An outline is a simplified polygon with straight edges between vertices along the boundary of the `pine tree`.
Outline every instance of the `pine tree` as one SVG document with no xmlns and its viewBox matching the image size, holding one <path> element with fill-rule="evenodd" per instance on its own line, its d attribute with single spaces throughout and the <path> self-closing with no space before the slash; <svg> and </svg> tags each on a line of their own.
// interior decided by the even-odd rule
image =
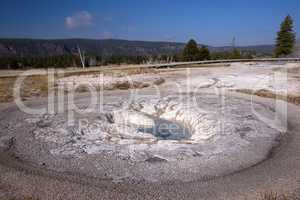
<svg viewBox="0 0 300 200">
<path fill-rule="evenodd" d="M 187 44 L 184 49 L 182 55 L 183 61 L 196 61 L 201 59 L 200 55 L 200 51 L 197 44 L 195 40 L 191 39 Z"/>
<path fill-rule="evenodd" d="M 200 60 L 209 60 L 210 58 L 210 53 L 209 49 L 205 46 L 202 46 L 200 49 Z"/>
<path fill-rule="evenodd" d="M 293 30 L 293 20 L 291 16 L 289 15 L 288 15 L 281 24 L 280 30 L 277 34 L 276 44 L 275 55 L 277 57 L 284 56 L 288 55 L 292 53 L 295 45 L 295 33 Z"/>
</svg>

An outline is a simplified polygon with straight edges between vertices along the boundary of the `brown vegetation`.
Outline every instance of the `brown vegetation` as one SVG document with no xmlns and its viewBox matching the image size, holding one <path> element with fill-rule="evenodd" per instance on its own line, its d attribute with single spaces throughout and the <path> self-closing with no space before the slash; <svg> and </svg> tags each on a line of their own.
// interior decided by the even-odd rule
<svg viewBox="0 0 300 200">
<path fill-rule="evenodd" d="M 47 76 L 43 75 L 34 75 L 36 76 L 32 76 L 25 79 L 23 84 L 21 88 L 21 97 L 24 99 L 31 98 L 29 97 L 47 96 L 48 90 L 48 85 Z M 0 103 L 9 102 L 13 101 L 14 98 L 13 95 L 14 86 L 17 79 L 17 77 L 9 77 L 5 78 L 0 78 Z"/>
<path fill-rule="evenodd" d="M 24 101 L 29 98 L 38 97 L 44 97 L 48 95 L 48 82 L 46 74 L 41 74 L 39 75 L 33 75 L 26 77 L 22 86 L 21 87 L 21 96 Z M 97 75 L 101 73 L 105 75 L 118 76 L 122 76 L 138 74 L 153 73 L 158 73 L 158 70 L 154 69 L 142 68 L 124 68 L 120 69 L 99 69 L 83 71 L 84 70 L 72 71 L 67 71 L 63 74 L 59 74 L 57 71 L 55 75 L 57 77 L 63 77 L 85 75 Z M 19 76 L 2 76 L 0 79 L 0 103 L 12 102 L 14 99 L 13 93 L 14 87 L 16 81 Z M 140 85 L 121 83 L 123 84 L 117 84 L 111 88 L 114 89 L 121 89 L 140 88 L 147 87 L 147 85 L 143 85 L 139 84 Z M 76 92 L 85 92 L 90 91 L 85 87 L 79 87 Z M 157 81 L 156 85 L 161 85 L 164 81 L 163 79 Z"/>
<path fill-rule="evenodd" d="M 261 90 L 256 91 L 249 89 L 239 89 L 234 91 L 238 92 L 248 94 L 260 96 L 261 97 L 277 99 L 283 100 L 296 105 L 300 105 L 300 96 L 292 95 L 289 94 L 285 96 L 285 95 L 276 94 L 271 91 L 263 89 Z"/>
</svg>

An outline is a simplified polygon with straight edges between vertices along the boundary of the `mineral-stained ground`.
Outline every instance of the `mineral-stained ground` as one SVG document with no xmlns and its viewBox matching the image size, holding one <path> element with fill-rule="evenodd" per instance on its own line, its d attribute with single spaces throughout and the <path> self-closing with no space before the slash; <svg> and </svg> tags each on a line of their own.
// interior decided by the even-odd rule
<svg viewBox="0 0 300 200">
<path fill-rule="evenodd" d="M 91 97 L 80 97 L 76 105 L 79 111 L 85 111 L 79 113 L 67 106 L 60 112 L 31 115 L 18 111 L 8 114 L 1 122 L 1 142 L 3 149 L 11 149 L 23 162 L 61 172 L 77 173 L 89 176 L 117 181 L 140 181 L 161 182 L 178 180 L 185 181 L 200 180 L 204 178 L 221 176 L 250 167 L 266 159 L 272 149 L 278 145 L 281 137 L 285 135 L 283 124 L 278 121 L 272 120 L 276 113 L 272 106 L 260 104 L 252 101 L 224 95 L 227 91 L 239 88 L 251 89 L 259 83 L 259 88 L 276 90 L 276 81 L 281 83 L 284 77 L 280 76 L 278 80 L 270 82 L 271 72 L 278 73 L 278 66 L 269 65 L 265 66 L 239 65 L 234 65 L 225 69 L 223 76 L 219 74 L 220 69 L 216 69 L 216 73 L 210 73 L 209 69 L 202 70 L 194 69 L 157 76 L 145 75 L 145 82 L 149 83 L 148 88 L 139 89 L 132 93 L 133 89 L 122 92 L 118 90 L 111 91 L 106 95 L 105 89 L 116 82 L 131 80 L 142 82 L 142 75 L 136 75 L 126 78 L 122 77 L 104 78 L 105 86 L 103 91 L 96 91 L 104 94 L 105 98 L 95 104 L 89 112 L 85 109 Z M 71 81 L 79 85 L 87 82 L 97 85 L 99 79 L 92 76 L 70 77 L 58 81 L 59 84 L 65 84 Z M 252 75 L 247 73 L 233 74 L 237 67 L 245 71 L 252 67 L 257 71 L 261 68 L 263 73 Z M 168 81 L 159 88 L 153 82 L 163 77 Z M 283 91 L 285 85 L 280 85 L 279 93 Z M 159 95 L 155 93 L 157 90 L 164 93 Z M 299 85 L 293 85 L 295 89 Z"/>
</svg>

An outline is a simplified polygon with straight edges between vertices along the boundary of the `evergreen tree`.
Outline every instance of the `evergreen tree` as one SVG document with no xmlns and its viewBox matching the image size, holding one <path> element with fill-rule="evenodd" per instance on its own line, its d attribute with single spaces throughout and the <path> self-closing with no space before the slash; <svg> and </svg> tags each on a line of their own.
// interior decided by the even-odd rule
<svg viewBox="0 0 300 200">
<path fill-rule="evenodd" d="M 184 61 L 197 61 L 201 59 L 200 56 L 200 51 L 197 44 L 195 40 L 191 39 L 187 44 L 184 49 L 182 55 L 183 62 Z"/>
<path fill-rule="evenodd" d="M 209 60 L 210 58 L 210 53 L 209 49 L 205 46 L 202 46 L 200 49 L 200 60 Z"/>
<path fill-rule="evenodd" d="M 290 15 L 288 15 L 281 24 L 280 30 L 277 34 L 276 44 L 275 55 L 277 57 L 284 56 L 288 55 L 292 53 L 295 45 L 295 33 L 293 30 L 293 20 Z"/>
</svg>

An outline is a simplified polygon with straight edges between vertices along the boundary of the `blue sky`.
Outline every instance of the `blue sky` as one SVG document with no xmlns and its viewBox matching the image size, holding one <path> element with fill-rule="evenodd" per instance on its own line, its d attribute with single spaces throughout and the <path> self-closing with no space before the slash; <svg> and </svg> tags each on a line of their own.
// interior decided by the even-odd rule
<svg viewBox="0 0 300 200">
<path fill-rule="evenodd" d="M 237 45 L 269 44 L 274 42 L 280 23 L 286 14 L 291 14 L 295 21 L 295 31 L 300 30 L 300 0 L 1 0 L 0 15 L 0 37 L 11 38 L 116 38 L 135 40 L 160 41 L 172 41 L 185 42 L 190 38 L 194 38 L 200 43 L 216 46 L 229 45 L 235 36 Z"/>
</svg>

